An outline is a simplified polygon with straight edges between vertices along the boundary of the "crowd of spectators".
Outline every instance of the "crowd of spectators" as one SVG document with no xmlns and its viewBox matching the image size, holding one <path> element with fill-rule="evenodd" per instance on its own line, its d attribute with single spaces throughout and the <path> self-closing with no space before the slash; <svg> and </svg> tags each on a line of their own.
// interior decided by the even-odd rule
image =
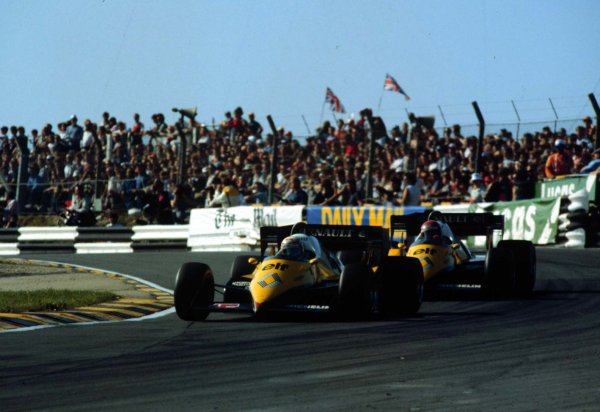
<svg viewBox="0 0 600 412">
<path fill-rule="evenodd" d="M 238 107 L 213 128 L 200 123 L 187 124 L 186 178 L 182 180 L 178 174 L 180 140 L 176 123 L 168 126 L 162 113 L 152 115 L 152 125 L 145 126 L 136 112 L 129 123 L 104 112 L 98 124 L 87 118 L 81 126 L 76 115 L 59 125 L 46 124 L 40 131 L 34 130 L 28 135 L 23 127 L 0 127 L 2 187 L 7 201 L 3 225 L 16 225 L 14 191 L 18 176 L 20 152 L 17 147 L 17 136 L 27 139 L 31 148 L 25 198 L 20 213 L 72 214 L 78 217 L 73 224 L 93 224 L 93 220 L 83 221 L 94 214 L 92 199 L 97 199 L 95 212 L 110 211 L 112 223 L 118 215 L 137 214 L 150 223 L 168 224 L 187 222 L 191 208 L 236 206 L 242 204 L 267 203 L 274 135 L 265 131 L 252 112 L 245 118 L 243 109 Z M 593 150 L 594 127 L 589 116 L 570 134 L 564 128 L 553 132 L 548 126 L 537 132 L 516 137 L 506 130 L 484 136 L 478 173 L 476 169 L 478 139 L 474 136 L 463 136 L 459 124 L 440 132 L 410 116 L 413 121 L 387 129 L 381 118 L 372 117 L 372 125 L 362 116 L 332 123 L 326 120 L 313 135 L 299 141 L 290 130 L 278 129 L 278 160 L 274 186 L 276 203 L 314 205 L 416 205 L 420 203 L 502 201 L 532 198 L 536 181 L 572 173 L 588 173 L 598 169 L 600 154 Z M 376 141 L 372 177 L 372 196 L 366 194 L 370 128 Z"/>
</svg>

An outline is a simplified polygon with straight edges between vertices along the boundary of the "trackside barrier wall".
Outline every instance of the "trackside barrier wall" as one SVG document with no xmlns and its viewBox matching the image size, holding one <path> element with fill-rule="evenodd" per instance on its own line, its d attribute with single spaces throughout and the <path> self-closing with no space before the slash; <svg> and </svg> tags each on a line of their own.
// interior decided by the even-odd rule
<svg viewBox="0 0 600 412">
<path fill-rule="evenodd" d="M 187 246 L 193 251 L 216 251 L 220 250 L 243 251 L 258 248 L 260 239 L 260 226 L 281 226 L 292 225 L 302 220 L 305 207 L 301 206 L 242 206 L 226 208 L 196 209 L 192 210 L 190 218 L 188 241 Z"/>
<path fill-rule="evenodd" d="M 189 235 L 189 225 L 149 225 L 145 226 L 133 226 L 133 234 L 131 238 L 131 246 L 133 250 L 156 249 L 186 248 Z"/>
<path fill-rule="evenodd" d="M 192 211 L 190 225 L 156 225 L 106 228 L 100 227 L 83 228 L 67 227 L 24 227 L 17 229 L 0 229 L 0 255 L 14 255 L 24 252 L 68 251 L 79 253 L 127 253 L 135 251 L 170 248 L 189 249 L 196 251 L 239 251 L 258 250 L 260 241 L 259 228 L 263 226 L 281 226 L 292 225 L 303 220 L 313 224 L 371 225 L 389 227 L 389 216 L 396 214 L 422 213 L 428 209 L 424 207 L 395 207 L 375 206 L 353 207 L 289 206 L 269 207 L 241 206 L 224 209 L 196 209 Z M 534 199 L 525 201 L 437 206 L 433 209 L 448 213 L 482 212 L 487 211 L 505 216 L 505 239 L 520 239 L 531 240 L 538 245 L 554 243 L 563 236 L 564 242 L 571 241 L 570 247 L 595 246 L 600 238 L 600 219 L 596 206 L 587 209 L 569 205 L 586 205 L 585 198 L 577 194 L 570 200 L 563 201 L 564 216 L 560 215 L 561 203 L 560 198 L 548 199 Z M 469 244 L 476 247 L 483 244 L 484 239 L 470 238 Z M 580 217 L 582 209 L 587 214 L 583 224 Z M 566 232 L 573 232 L 569 240 L 566 236 Z"/>
<path fill-rule="evenodd" d="M 132 227 L 81 227 L 77 229 L 78 235 L 75 240 L 76 253 L 128 253 L 132 252 L 131 241 L 134 231 Z"/>
</svg>

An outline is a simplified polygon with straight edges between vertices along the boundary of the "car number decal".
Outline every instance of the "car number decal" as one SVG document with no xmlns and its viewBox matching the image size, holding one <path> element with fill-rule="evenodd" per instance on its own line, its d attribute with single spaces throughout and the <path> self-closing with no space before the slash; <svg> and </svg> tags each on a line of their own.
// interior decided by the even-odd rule
<svg viewBox="0 0 600 412">
<path fill-rule="evenodd" d="M 281 279 L 277 273 L 270 273 L 261 279 L 257 282 L 261 287 L 266 288 L 273 288 L 278 286 L 282 284 L 283 283 Z"/>
</svg>

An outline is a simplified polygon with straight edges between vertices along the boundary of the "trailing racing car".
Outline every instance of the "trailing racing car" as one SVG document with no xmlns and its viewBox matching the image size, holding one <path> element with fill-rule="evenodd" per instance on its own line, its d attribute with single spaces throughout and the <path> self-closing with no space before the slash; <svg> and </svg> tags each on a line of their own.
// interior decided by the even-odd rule
<svg viewBox="0 0 600 412">
<path fill-rule="evenodd" d="M 300 223 L 293 226 L 275 227 L 262 227 L 260 231 L 261 252 L 259 256 L 242 255 L 235 258 L 231 268 L 230 279 L 223 285 L 215 284 L 211 268 L 205 263 L 189 262 L 181 266 L 177 275 L 174 296 L 176 312 L 182 320 L 203 320 L 212 312 L 243 312 L 254 314 L 282 311 L 327 312 L 346 318 L 362 317 L 373 311 L 386 315 L 412 314 L 418 311 L 423 297 L 423 270 L 418 258 L 403 256 L 389 256 L 390 244 L 388 231 L 380 227 L 315 225 Z M 215 294 L 223 296 L 215 301 Z"/>
<path fill-rule="evenodd" d="M 501 240 L 492 248 L 494 231 L 502 237 L 504 226 L 504 219 L 502 215 L 494 215 L 490 213 L 453 213 L 443 214 L 437 210 L 428 214 L 422 213 L 391 217 L 390 230 L 392 239 L 400 238 L 397 248 L 391 250 L 392 254 L 417 258 L 422 264 L 426 289 L 433 289 L 439 286 L 469 285 L 479 287 L 486 296 L 501 298 L 526 295 L 532 292 L 536 279 L 536 254 L 534 245 L 530 241 L 518 240 Z M 483 254 L 477 254 L 470 250 L 461 239 L 467 236 L 485 236 L 487 251 Z"/>
</svg>

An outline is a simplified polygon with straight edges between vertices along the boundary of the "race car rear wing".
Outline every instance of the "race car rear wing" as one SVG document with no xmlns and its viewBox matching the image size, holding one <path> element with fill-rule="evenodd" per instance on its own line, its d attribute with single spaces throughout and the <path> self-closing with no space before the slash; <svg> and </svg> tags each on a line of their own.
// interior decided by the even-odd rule
<svg viewBox="0 0 600 412">
<path fill-rule="evenodd" d="M 420 231 L 420 225 L 428 219 L 439 220 L 448 224 L 456 237 L 463 238 L 469 236 L 486 236 L 489 244 L 491 242 L 493 231 L 504 231 L 504 217 L 501 215 L 495 215 L 489 212 L 483 213 L 446 213 L 442 214 L 438 212 L 435 216 L 430 215 L 431 211 L 427 211 L 423 213 L 417 213 L 406 215 L 392 215 L 390 221 L 390 237 L 395 238 L 404 238 L 418 235 Z"/>
<path fill-rule="evenodd" d="M 283 239 L 288 236 L 295 233 L 302 233 L 316 237 L 326 249 L 332 251 L 354 249 L 381 249 L 387 251 L 390 245 L 388 231 L 381 227 L 369 226 L 329 225 L 308 224 L 300 223 L 292 226 L 265 226 L 260 228 L 261 256 L 265 256 L 265 252 L 268 247 L 274 247 L 278 250 Z"/>
</svg>

